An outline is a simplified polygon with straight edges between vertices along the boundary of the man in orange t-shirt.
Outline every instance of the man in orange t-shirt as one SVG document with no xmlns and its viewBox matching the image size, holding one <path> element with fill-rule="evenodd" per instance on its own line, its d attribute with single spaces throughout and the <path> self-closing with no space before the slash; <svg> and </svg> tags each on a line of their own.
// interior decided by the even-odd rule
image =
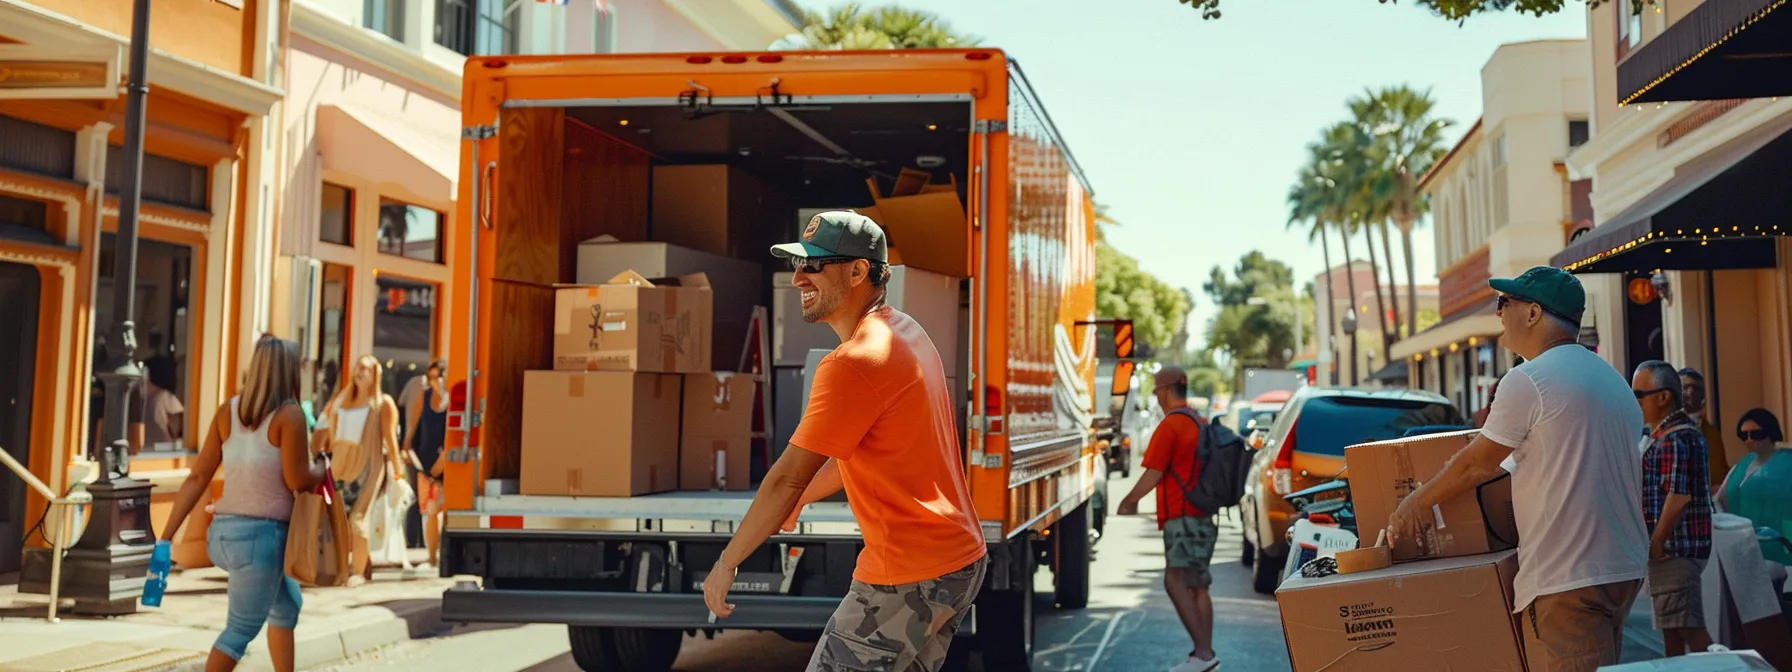
<svg viewBox="0 0 1792 672">
<path fill-rule="evenodd" d="M 883 304 L 889 274 L 885 237 L 875 222 L 854 212 L 834 211 L 812 217 L 798 242 L 772 247 L 774 256 L 790 259 L 805 321 L 831 325 L 843 343 L 821 360 L 815 372 L 805 413 L 786 450 L 769 470 L 741 524 L 704 583 L 705 602 L 713 614 L 727 618 L 734 608 L 725 602 L 738 566 L 778 529 L 793 530 L 800 507 L 846 490 L 864 539 L 850 591 L 828 623 L 809 664 L 808 670 L 939 670 L 961 619 L 980 589 L 987 564 L 985 544 L 961 466 L 955 412 L 938 351 L 916 320 Z"/>
<path fill-rule="evenodd" d="M 1155 376 L 1154 394 L 1166 414 L 1154 432 L 1142 460 L 1144 471 L 1132 491 L 1118 504 L 1117 515 L 1136 515 L 1140 499 L 1156 488 L 1157 522 L 1164 534 L 1166 558 L 1165 588 L 1195 647 L 1184 661 L 1172 668 L 1170 672 L 1207 672 L 1220 664 L 1212 648 L 1214 617 L 1209 587 L 1213 581 L 1209 567 L 1219 532 L 1209 513 L 1190 504 L 1184 492 L 1195 485 L 1200 472 L 1197 451 L 1203 423 L 1187 405 L 1187 381 L 1185 371 L 1175 366 L 1163 366 Z"/>
</svg>

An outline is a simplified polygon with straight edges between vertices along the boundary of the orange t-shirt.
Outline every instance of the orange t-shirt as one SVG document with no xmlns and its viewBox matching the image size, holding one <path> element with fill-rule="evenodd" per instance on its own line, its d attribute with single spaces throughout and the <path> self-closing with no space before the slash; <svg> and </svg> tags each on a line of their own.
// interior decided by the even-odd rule
<svg viewBox="0 0 1792 672">
<path fill-rule="evenodd" d="M 853 578 L 866 584 L 897 585 L 937 578 L 971 564 L 987 552 L 963 472 L 955 415 L 938 352 L 918 322 L 887 306 L 868 313 L 849 339 L 820 361 L 812 381 L 806 412 L 789 443 L 837 459 L 849 500 L 865 541 Z"/>
<path fill-rule="evenodd" d="M 1196 455 L 1201 428 L 1196 420 L 1183 413 L 1168 413 L 1154 431 L 1142 461 L 1142 467 L 1166 473 L 1157 487 L 1157 519 L 1160 530 L 1168 520 L 1183 517 L 1199 517 L 1209 515 L 1188 502 L 1176 479 L 1181 479 L 1181 484 L 1192 486 L 1199 473 Z"/>
</svg>

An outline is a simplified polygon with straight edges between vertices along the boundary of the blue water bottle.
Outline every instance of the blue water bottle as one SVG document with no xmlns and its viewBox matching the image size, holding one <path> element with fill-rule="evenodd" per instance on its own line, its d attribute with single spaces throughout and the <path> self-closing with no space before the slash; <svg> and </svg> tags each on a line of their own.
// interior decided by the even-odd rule
<svg viewBox="0 0 1792 672">
<path fill-rule="evenodd" d="M 166 588 L 166 580 L 171 571 L 171 542 L 164 540 L 158 540 L 156 544 L 149 563 L 149 571 L 141 599 L 142 604 L 146 606 L 159 607 Z"/>
</svg>

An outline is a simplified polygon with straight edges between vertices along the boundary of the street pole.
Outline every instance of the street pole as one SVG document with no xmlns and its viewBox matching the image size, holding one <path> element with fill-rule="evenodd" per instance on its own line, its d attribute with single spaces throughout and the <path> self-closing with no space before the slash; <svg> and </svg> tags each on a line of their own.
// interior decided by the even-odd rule
<svg viewBox="0 0 1792 672">
<path fill-rule="evenodd" d="M 100 468 L 96 482 L 87 487 L 93 498 L 88 523 L 81 539 L 69 553 L 65 596 L 76 598 L 76 611 L 110 614 L 135 612 L 155 539 L 148 520 L 151 484 L 130 478 L 128 432 L 131 394 L 143 375 L 135 361 L 134 302 L 138 244 L 138 225 L 142 191 L 141 175 L 146 103 L 150 0 L 135 0 L 131 40 L 121 189 L 112 278 L 112 323 L 106 335 L 106 361 L 98 375 L 105 390 L 102 437 L 97 456 Z"/>
<path fill-rule="evenodd" d="M 1345 334 L 1350 341 L 1350 351 L 1351 355 L 1350 366 L 1351 386 L 1360 386 L 1359 367 L 1360 361 L 1358 347 L 1358 341 L 1356 337 L 1357 327 L 1357 317 L 1356 310 L 1353 306 L 1348 309 L 1343 321 L 1343 329 Z"/>
</svg>

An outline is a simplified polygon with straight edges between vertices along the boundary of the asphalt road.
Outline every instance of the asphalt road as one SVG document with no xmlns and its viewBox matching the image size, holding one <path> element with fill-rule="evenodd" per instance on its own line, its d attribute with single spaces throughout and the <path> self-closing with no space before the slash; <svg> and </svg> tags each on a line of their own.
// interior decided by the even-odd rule
<svg viewBox="0 0 1792 672">
<path fill-rule="evenodd" d="M 1180 662 L 1193 647 L 1162 590 L 1162 544 L 1148 497 L 1141 516 L 1109 519 L 1106 536 L 1098 543 L 1089 606 L 1081 610 L 1058 610 L 1051 605 L 1051 574 L 1042 570 L 1037 576 L 1039 627 L 1036 640 L 1037 668 L 1042 671 L 1161 672 Z M 416 640 L 322 670 L 341 672 L 468 670 L 547 672 L 579 672 L 569 653 L 565 627 L 534 624 L 530 626 L 462 626 L 433 638 Z M 1236 522 L 1222 515 L 1220 542 L 1215 553 L 1213 596 L 1216 615 L 1216 647 L 1226 672 L 1290 671 L 1276 603 L 1251 591 L 1249 571 L 1240 564 L 1240 538 Z M 790 642 L 773 633 L 727 632 L 712 639 L 687 637 L 675 669 L 681 672 L 784 672 L 803 669 L 813 646 Z M 1657 657 L 1661 641 L 1649 627 L 1647 611 L 1634 611 L 1627 634 L 1626 661 Z M 1134 481 L 1114 477 L 1109 491 L 1116 500 L 1126 493 Z"/>
</svg>

